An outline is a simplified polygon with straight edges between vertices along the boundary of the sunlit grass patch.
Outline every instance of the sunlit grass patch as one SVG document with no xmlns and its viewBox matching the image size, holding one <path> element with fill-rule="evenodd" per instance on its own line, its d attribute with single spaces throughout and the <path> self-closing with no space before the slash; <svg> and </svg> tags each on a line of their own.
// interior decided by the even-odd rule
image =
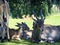
<svg viewBox="0 0 60 45">
<path fill-rule="evenodd" d="M 32 19 L 28 20 L 30 19 L 18 19 L 20 18 L 16 19 L 10 18 L 9 21 L 9 27 L 11 28 L 15 28 L 16 29 L 18 28 L 14 25 L 17 25 L 17 21 L 18 23 L 25 22 L 27 24 L 30 29 L 34 29 L 32 28 L 33 26 L 33 20 Z M 44 24 L 45 22 L 45 24 L 54 25 L 60 25 L 60 13 L 56 14 L 52 14 L 46 17 Z"/>
<path fill-rule="evenodd" d="M 9 27 L 11 28 L 15 28 L 16 29 L 18 28 L 14 25 L 17 25 L 17 21 L 18 23 L 25 22 L 27 24 L 30 29 L 32 29 L 33 21 L 34 20 L 30 20 L 20 19 L 16 19 L 10 18 L 9 21 Z"/>
<path fill-rule="evenodd" d="M 53 14 L 47 17 L 45 21 L 45 24 L 56 25 L 60 25 L 60 14 L 58 13 L 59 14 L 54 14 L 53 16 Z"/>
</svg>

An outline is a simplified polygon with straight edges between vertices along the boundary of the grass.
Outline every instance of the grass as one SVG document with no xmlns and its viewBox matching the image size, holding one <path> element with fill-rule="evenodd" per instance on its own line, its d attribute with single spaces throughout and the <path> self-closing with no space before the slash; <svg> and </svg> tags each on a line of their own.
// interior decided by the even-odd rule
<svg viewBox="0 0 60 45">
<path fill-rule="evenodd" d="M 10 28 L 14 28 L 17 29 L 17 27 L 15 26 L 17 23 L 18 22 L 19 23 L 24 22 L 28 25 L 31 30 L 33 25 L 33 20 L 31 19 L 14 19 L 10 18 L 9 21 L 9 26 Z M 56 14 L 54 14 L 47 16 L 45 20 L 45 24 L 54 25 L 60 25 L 60 20 L 59 22 L 60 18 L 60 13 Z"/>
<path fill-rule="evenodd" d="M 60 42 L 57 42 L 53 44 L 47 43 L 38 43 L 40 44 L 34 43 L 28 40 L 24 40 L 16 41 L 13 40 L 9 42 L 7 41 L 6 41 L 3 43 L 0 42 L 0 45 L 60 45 Z M 18 23 L 25 22 L 30 28 L 31 30 L 32 28 L 33 20 L 32 19 L 28 20 L 30 19 L 14 19 L 10 18 L 9 21 L 9 26 L 10 28 L 14 28 L 17 29 L 17 27 L 15 26 L 17 23 L 18 21 Z M 53 14 L 49 16 L 47 16 L 45 20 L 45 24 L 56 25 L 60 25 L 60 14 L 59 13 L 57 14 Z"/>
<path fill-rule="evenodd" d="M 32 29 L 33 21 L 34 20 L 22 19 L 14 19 L 10 18 L 9 21 L 9 27 L 12 28 L 16 28 L 14 29 L 18 28 L 14 25 L 17 25 L 17 21 L 18 23 L 25 22 L 30 28 L 31 29 Z"/>
<path fill-rule="evenodd" d="M 56 25 L 60 25 L 60 13 L 56 14 L 53 14 L 49 16 L 48 15 L 45 21 L 45 24 Z"/>
<path fill-rule="evenodd" d="M 19 40 L 21 41 L 15 40 L 17 41 L 11 40 L 13 41 L 7 42 L 7 41 L 3 43 L 0 43 L 0 45 L 59 45 L 60 43 L 58 42 L 52 44 L 48 43 L 44 42 L 46 43 L 34 43 L 28 40 Z"/>
</svg>

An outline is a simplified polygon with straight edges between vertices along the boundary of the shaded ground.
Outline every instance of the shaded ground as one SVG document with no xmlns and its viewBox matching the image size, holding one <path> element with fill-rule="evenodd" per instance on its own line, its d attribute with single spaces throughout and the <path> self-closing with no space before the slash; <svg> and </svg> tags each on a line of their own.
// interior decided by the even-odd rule
<svg viewBox="0 0 60 45">
<path fill-rule="evenodd" d="M 0 45 L 60 45 L 59 41 L 58 44 L 57 42 L 53 44 L 47 43 L 37 43 L 39 44 L 35 43 L 25 40 L 17 41 L 13 41 L 13 40 L 9 42 L 7 42 L 7 41 L 3 43 L 0 43 Z"/>
</svg>

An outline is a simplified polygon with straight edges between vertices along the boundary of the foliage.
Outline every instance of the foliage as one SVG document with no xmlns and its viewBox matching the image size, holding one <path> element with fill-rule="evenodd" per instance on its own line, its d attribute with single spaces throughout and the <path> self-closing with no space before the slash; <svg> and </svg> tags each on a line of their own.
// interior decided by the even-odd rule
<svg viewBox="0 0 60 45">
<path fill-rule="evenodd" d="M 32 12 L 30 11 L 30 4 L 29 4 L 29 0 L 13 0 L 11 1 L 11 0 L 9 0 L 10 8 L 11 8 L 11 11 L 13 15 L 12 15 L 13 17 L 21 17 L 22 15 L 27 14 L 29 13 Z M 30 12 L 29 11 L 30 11 Z"/>
<path fill-rule="evenodd" d="M 51 0 L 47 0 L 48 10 L 49 13 L 51 13 L 52 4 Z"/>
<path fill-rule="evenodd" d="M 9 0 L 10 7 L 12 15 L 12 16 L 17 18 L 18 17 L 22 17 L 22 15 L 26 15 L 29 14 L 31 16 L 33 14 L 33 10 L 35 10 L 38 17 L 39 15 L 40 17 L 40 11 L 42 8 L 42 12 L 43 16 L 45 16 L 49 13 L 48 12 L 50 13 L 51 9 L 51 2 L 50 1 L 42 0 L 11 0 L 13 1 Z M 48 4 L 48 2 L 49 2 L 49 3 Z"/>
</svg>

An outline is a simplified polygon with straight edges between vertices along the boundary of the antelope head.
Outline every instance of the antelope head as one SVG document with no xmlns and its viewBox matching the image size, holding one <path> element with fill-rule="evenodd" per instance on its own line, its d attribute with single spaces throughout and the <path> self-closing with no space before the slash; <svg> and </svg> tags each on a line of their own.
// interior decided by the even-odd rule
<svg viewBox="0 0 60 45">
<path fill-rule="evenodd" d="M 32 18 L 34 20 L 33 24 L 33 28 L 36 27 L 34 28 L 38 27 L 41 28 L 44 24 L 44 22 L 45 18 L 41 17 L 40 19 L 37 17 L 35 12 L 34 11 L 35 18 L 36 19 Z"/>
<path fill-rule="evenodd" d="M 20 23 L 22 24 L 18 23 L 17 24 L 16 26 L 20 28 L 22 28 L 22 30 L 29 30 L 29 28 L 25 22 Z"/>
</svg>

